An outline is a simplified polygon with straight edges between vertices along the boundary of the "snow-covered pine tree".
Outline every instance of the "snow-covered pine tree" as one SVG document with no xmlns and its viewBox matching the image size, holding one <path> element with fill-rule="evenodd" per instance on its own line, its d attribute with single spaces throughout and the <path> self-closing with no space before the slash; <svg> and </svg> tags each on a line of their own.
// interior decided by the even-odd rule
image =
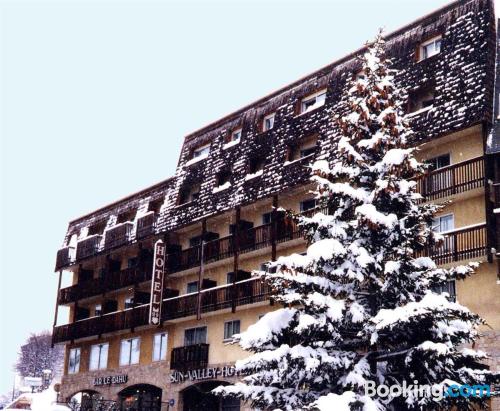
<svg viewBox="0 0 500 411">
<path fill-rule="evenodd" d="M 444 389 L 453 384 L 483 384 L 492 376 L 478 364 L 485 354 L 465 348 L 477 335 L 475 328 L 483 321 L 466 308 L 431 291 L 433 287 L 448 280 L 462 279 L 474 272 L 475 264 L 447 269 L 437 268 L 431 258 L 424 256 L 427 248 L 439 243 L 440 237 L 432 231 L 432 217 L 439 207 L 420 204 L 420 195 L 415 192 L 415 177 L 424 172 L 424 168 L 414 157 L 414 150 L 407 145 L 413 134 L 403 115 L 404 92 L 395 87 L 384 53 L 384 41 L 380 33 L 362 56 L 363 74 L 348 83 L 344 100 L 349 114 L 336 119 L 339 126 L 338 150 L 333 161 L 319 160 L 313 167 L 317 201 L 331 212 L 315 214 L 312 218 L 294 216 L 304 228 L 309 245 L 305 256 L 296 254 L 279 258 L 268 272 L 256 272 L 274 291 L 273 299 L 284 307 L 267 314 L 239 336 L 240 347 L 253 353 L 249 358 L 237 362 L 237 369 L 244 375 L 243 382 L 217 388 L 216 393 L 240 398 L 261 409 L 381 410 L 446 409 L 455 404 L 461 410 L 470 409 L 473 403 L 484 405 L 485 398 L 446 397 L 437 402 L 428 392 L 424 397 L 407 396 L 382 397 L 365 395 L 365 384 L 371 380 L 377 385 L 427 384 Z"/>
</svg>

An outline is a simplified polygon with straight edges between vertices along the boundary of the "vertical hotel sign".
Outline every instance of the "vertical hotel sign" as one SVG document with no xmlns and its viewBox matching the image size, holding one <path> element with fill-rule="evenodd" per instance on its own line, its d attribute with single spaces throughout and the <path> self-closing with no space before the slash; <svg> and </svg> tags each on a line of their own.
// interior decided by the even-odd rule
<svg viewBox="0 0 500 411">
<path fill-rule="evenodd" d="M 162 299 L 164 275 L 165 259 L 165 245 L 162 240 L 158 240 L 155 244 L 154 249 L 154 259 L 151 286 L 151 297 L 150 304 L 149 323 L 153 325 L 159 325 L 161 322 L 161 313 Z"/>
</svg>

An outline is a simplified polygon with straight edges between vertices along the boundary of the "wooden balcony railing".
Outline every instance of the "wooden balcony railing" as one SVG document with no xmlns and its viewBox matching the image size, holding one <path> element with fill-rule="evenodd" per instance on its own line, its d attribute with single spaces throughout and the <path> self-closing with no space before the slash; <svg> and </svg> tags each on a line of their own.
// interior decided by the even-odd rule
<svg viewBox="0 0 500 411">
<path fill-rule="evenodd" d="M 67 287 L 61 289 L 59 293 L 59 304 L 66 304 L 77 301 L 81 299 L 103 294 L 106 292 L 134 285 L 134 284 L 150 280 L 152 271 L 152 266 L 150 267 L 138 268 L 129 268 L 116 272 L 107 273 L 103 278 L 97 278 Z"/>
<path fill-rule="evenodd" d="M 179 371 L 183 371 L 201 368 L 205 368 L 208 364 L 209 344 L 198 344 L 173 348 L 171 354 L 170 368 Z"/>
<path fill-rule="evenodd" d="M 76 339 L 129 329 L 148 324 L 149 310 L 149 303 L 135 308 L 116 312 L 97 317 L 89 318 L 72 323 L 60 326 L 54 328 L 53 338 L 53 342 L 56 343 L 75 340 Z"/>
<path fill-rule="evenodd" d="M 484 186 L 484 157 L 479 157 L 438 169 L 431 172 L 417 179 L 417 190 L 423 197 L 424 201 L 429 201 L 438 199 L 453 195 Z"/>
<path fill-rule="evenodd" d="M 417 179 L 417 190 L 423 197 L 424 201 L 430 201 L 442 198 L 484 186 L 484 157 L 478 157 L 466 161 L 448 166 L 431 172 Z M 272 224 L 266 224 L 240 233 L 240 252 L 246 252 L 269 246 L 272 238 Z M 210 262 L 229 257 L 234 253 L 234 246 L 232 236 L 222 238 L 205 243 L 204 262 Z M 106 232 L 104 250 L 128 243 L 131 237 L 132 223 L 125 223 Z M 200 247 L 196 246 L 182 251 L 179 255 L 175 256 L 176 262 L 172 263 L 172 271 L 179 271 L 194 267 L 200 264 Z M 95 255 L 100 251 L 99 246 L 102 237 L 96 235 L 80 241 L 77 245 L 76 260 L 80 260 Z M 136 239 L 142 239 L 154 233 L 157 216 L 152 211 L 137 220 Z M 297 238 L 301 235 L 294 222 L 288 222 L 279 226 L 276 241 L 282 242 Z M 61 249 L 58 253 L 56 269 L 75 263 L 73 259 L 67 258 L 67 249 Z M 500 186 L 494 186 L 495 197 L 500 204 Z M 306 213 L 318 211 L 314 209 Z"/>
<path fill-rule="evenodd" d="M 68 266 L 72 264 L 75 258 L 75 248 L 70 246 L 66 247 L 65 247 L 58 250 L 56 260 L 56 265 L 55 269 L 56 271 L 60 269 L 61 268 Z"/>
<path fill-rule="evenodd" d="M 132 231 L 134 226 L 132 222 L 126 222 L 117 225 L 109 229 L 105 232 L 104 247 L 106 250 L 128 244 L 130 242 L 131 238 Z"/>
<path fill-rule="evenodd" d="M 128 329 L 148 324 L 149 304 L 145 304 L 128 310 L 115 312 L 98 317 L 92 317 L 54 328 L 54 343 L 74 340 L 80 338 L 88 337 L 105 333 Z M 266 300 L 269 295 L 269 290 L 267 285 L 257 278 L 253 278 L 239 282 L 201 291 L 201 311 L 205 313 L 231 307 L 234 301 L 235 306 L 247 305 Z M 167 321 L 197 314 L 198 292 L 186 295 L 164 299 L 162 307 L 162 320 Z"/>
<path fill-rule="evenodd" d="M 443 244 L 424 250 L 420 255 L 432 257 L 436 264 L 445 264 L 463 260 L 478 258 L 487 254 L 487 236 L 486 223 L 474 226 L 443 233 L 444 239 Z"/>
<path fill-rule="evenodd" d="M 77 243 L 76 260 L 83 259 L 94 255 L 98 253 L 102 237 L 101 235 L 93 235 L 82 240 Z"/>
<path fill-rule="evenodd" d="M 268 285 L 257 278 L 253 278 L 232 284 L 220 286 L 200 291 L 200 311 L 204 313 L 216 311 L 232 307 L 233 302 L 237 306 L 252 304 L 257 302 L 264 301 L 268 298 L 269 292 Z M 198 307 L 198 293 L 192 293 L 164 300 L 164 320 L 171 320 L 196 315 Z"/>
<path fill-rule="evenodd" d="M 141 239 L 149 236 L 154 234 L 156 223 L 156 214 L 152 211 L 137 219 L 136 239 Z"/>
</svg>

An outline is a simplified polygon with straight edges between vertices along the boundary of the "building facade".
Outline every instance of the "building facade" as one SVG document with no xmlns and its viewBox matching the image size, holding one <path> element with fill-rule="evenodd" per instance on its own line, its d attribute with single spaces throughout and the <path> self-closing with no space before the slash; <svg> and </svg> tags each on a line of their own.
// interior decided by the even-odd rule
<svg viewBox="0 0 500 411">
<path fill-rule="evenodd" d="M 67 401 L 76 396 L 89 405 L 93 397 L 118 402 L 123 410 L 237 410 L 250 408 L 233 400 L 220 400 L 210 395 L 211 388 L 238 380 L 233 363 L 247 354 L 232 342 L 232 336 L 256 322 L 259 317 L 275 307 L 266 286 L 250 274 L 281 255 L 304 252 L 306 245 L 299 228 L 276 211 L 277 206 L 304 213 L 316 212 L 308 165 L 318 159 L 333 159 L 337 132 L 334 116 L 345 112 L 343 103 L 346 80 L 360 73 L 359 50 L 185 137 L 176 173 L 171 178 L 70 222 L 62 247 L 57 254 L 56 270 L 60 279 L 56 306 L 70 306 L 70 322 L 58 326 L 56 309 L 53 343 L 66 345 L 66 362 L 59 398 Z M 416 134 L 413 144 L 419 147 L 418 158 L 431 164 L 431 172 L 417 181 L 424 201 L 449 202 L 436 218 L 436 229 L 444 233 L 445 243 L 427 251 L 438 264 L 448 266 L 474 261 L 483 262 L 475 275 L 463 282 L 443 284 L 443 289 L 487 321 L 477 345 L 492 355 L 488 365 L 497 369 L 500 365 L 500 285 L 497 253 L 500 223 L 496 212 L 500 198 L 500 127 L 496 123 L 500 90 L 495 88 L 497 43 L 494 9 L 490 0 L 459 0 L 387 36 L 387 53 L 397 71 L 395 82 L 408 90 L 408 116 Z M 61 289 L 61 275 L 71 275 L 73 285 Z M 153 277 L 153 265 L 165 272 L 163 279 Z"/>
</svg>

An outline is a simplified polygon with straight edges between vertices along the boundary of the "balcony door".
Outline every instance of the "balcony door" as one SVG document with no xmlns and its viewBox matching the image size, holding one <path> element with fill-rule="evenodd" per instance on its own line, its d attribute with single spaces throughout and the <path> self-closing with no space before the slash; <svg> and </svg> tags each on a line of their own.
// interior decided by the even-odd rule
<svg viewBox="0 0 500 411">
<path fill-rule="evenodd" d="M 204 327 L 199 327 L 187 329 L 185 330 L 184 345 L 187 346 L 198 344 L 205 344 L 207 339 L 207 328 L 206 326 Z"/>
<path fill-rule="evenodd" d="M 449 153 L 447 153 L 430 159 L 425 162 L 429 165 L 429 170 L 431 173 L 427 179 L 427 186 L 425 190 L 425 194 L 431 194 L 444 191 L 452 187 L 453 185 L 453 170 L 450 170 L 438 173 L 435 173 L 435 171 L 442 169 L 451 165 L 451 158 Z"/>
<path fill-rule="evenodd" d="M 433 231 L 440 233 L 443 233 L 444 237 L 443 243 L 439 249 L 439 254 L 452 254 L 455 249 L 454 236 L 446 236 L 446 232 L 447 233 L 454 230 L 454 214 L 446 214 L 448 215 L 439 216 L 433 219 Z"/>
</svg>

